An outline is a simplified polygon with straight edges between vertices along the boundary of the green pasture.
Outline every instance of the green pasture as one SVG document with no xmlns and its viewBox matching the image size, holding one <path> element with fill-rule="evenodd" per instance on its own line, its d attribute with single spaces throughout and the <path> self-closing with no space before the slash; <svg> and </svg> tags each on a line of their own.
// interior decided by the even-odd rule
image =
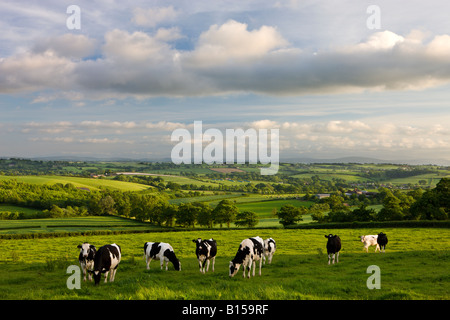
<svg viewBox="0 0 450 320">
<path fill-rule="evenodd" d="M 135 183 L 106 179 L 84 178 L 80 177 L 58 176 L 0 176 L 0 181 L 2 180 L 15 179 L 20 182 L 39 184 L 48 184 L 50 185 L 60 183 L 65 185 L 69 183 L 79 188 L 87 188 L 91 190 L 97 190 L 103 187 L 111 188 L 116 189 L 123 191 L 141 191 L 150 188 L 149 186 Z"/>
<path fill-rule="evenodd" d="M 0 235 L 17 234 L 41 233 L 56 232 L 70 232 L 103 231 L 143 230 L 162 229 L 153 225 L 129 219 L 126 219 L 114 216 L 87 216 L 85 217 L 61 218 L 31 219 L 17 220 L 0 220 Z"/>
<path fill-rule="evenodd" d="M 242 300 L 339 299 L 362 300 L 370 299 L 381 300 L 409 299 L 416 300 L 448 300 L 450 296 L 450 230 L 434 228 L 386 228 L 382 230 L 363 229 L 305 230 L 298 229 L 208 230 L 92 236 L 78 236 L 58 238 L 13 240 L 0 240 L 0 299 L 67 299 L 112 300 L 133 299 L 181 299 L 188 300 L 219 299 Z M 122 247 L 122 259 L 114 283 L 102 283 L 96 288 L 92 282 L 81 282 L 81 289 L 67 289 L 66 282 L 69 276 L 66 272 L 68 266 L 77 264 L 78 249 L 76 245 L 86 241 L 99 247 L 105 244 L 116 243 Z M 228 277 L 228 263 L 234 256 L 241 240 L 251 236 L 272 237 L 277 241 L 277 249 L 272 264 L 262 266 L 262 276 L 244 280 L 241 269 L 233 279 Z M 146 270 L 143 258 L 143 244 L 148 241 L 170 242 L 182 264 L 182 269 L 179 273 L 170 265 L 168 271 L 160 270 L 159 261 L 152 261 L 150 270 Z M 190 241 L 199 237 L 216 239 L 218 244 L 215 272 L 200 274 L 195 254 L 195 245 Z M 390 239 L 385 253 L 374 253 L 374 247 L 367 253 L 363 252 L 363 245 L 359 240 L 359 235 L 376 233 L 384 231 Z M 338 265 L 327 265 L 326 242 L 324 235 L 329 233 L 338 234 L 343 241 Z M 369 275 L 366 268 L 376 264 L 380 269 L 381 289 L 368 289 L 366 284 Z"/>
</svg>

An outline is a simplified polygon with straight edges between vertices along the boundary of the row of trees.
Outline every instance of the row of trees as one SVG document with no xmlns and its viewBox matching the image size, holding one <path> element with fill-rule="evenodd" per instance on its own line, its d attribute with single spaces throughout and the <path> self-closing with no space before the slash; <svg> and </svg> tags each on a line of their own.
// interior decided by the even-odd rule
<svg viewBox="0 0 450 320">
<path fill-rule="evenodd" d="M 257 215 L 253 212 L 240 212 L 233 202 L 224 199 L 214 208 L 207 204 L 199 202 L 185 203 L 178 205 L 169 204 L 167 195 L 163 193 L 147 193 L 125 192 L 110 189 L 86 191 L 78 189 L 70 184 L 41 185 L 18 182 L 14 180 L 0 181 L 0 202 L 43 210 L 41 215 L 27 215 L 10 212 L 0 214 L 0 219 L 47 218 L 55 218 L 94 215 L 120 215 L 130 218 L 134 218 L 140 221 L 147 221 L 159 225 L 173 226 L 177 225 L 191 227 L 198 225 L 209 227 L 226 225 L 229 227 L 232 222 L 239 226 L 254 227 L 258 222 Z"/>
<path fill-rule="evenodd" d="M 309 208 L 297 208 L 291 205 L 282 207 L 277 214 L 281 224 L 285 226 L 294 224 L 302 220 L 302 215 L 307 214 L 311 214 L 313 219 L 320 223 L 327 222 L 379 221 L 422 220 L 446 220 L 450 218 L 450 178 L 442 178 L 434 189 L 424 191 L 421 189 L 417 189 L 404 193 L 398 190 L 392 191 L 386 188 L 379 188 L 377 197 L 382 205 L 382 207 L 378 212 L 374 209 L 369 207 L 367 202 L 361 201 L 358 208 L 352 210 L 346 201 L 345 197 L 335 194 L 314 204 Z"/>
</svg>

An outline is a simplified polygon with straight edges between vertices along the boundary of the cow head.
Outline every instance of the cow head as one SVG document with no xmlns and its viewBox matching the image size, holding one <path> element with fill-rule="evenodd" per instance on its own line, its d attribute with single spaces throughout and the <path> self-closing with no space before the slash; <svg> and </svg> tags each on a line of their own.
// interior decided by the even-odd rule
<svg viewBox="0 0 450 320">
<path fill-rule="evenodd" d="M 92 249 L 95 249 L 95 246 L 90 244 L 86 242 L 84 243 L 79 245 L 76 247 L 80 249 L 80 253 L 82 256 L 82 257 L 86 259 L 87 258 L 89 254 Z"/>
<path fill-rule="evenodd" d="M 233 262 L 234 261 L 230 261 L 229 266 L 229 275 L 230 277 L 234 277 L 238 271 L 240 267 L 241 264 Z"/>
<path fill-rule="evenodd" d="M 173 263 L 175 270 L 180 271 L 181 271 L 181 263 L 178 259 Z"/>
<path fill-rule="evenodd" d="M 201 249 L 201 243 L 204 241 L 200 238 L 196 239 L 197 240 L 193 239 L 192 242 L 194 242 L 196 244 L 197 248 Z"/>
<path fill-rule="evenodd" d="M 96 271 L 92 271 L 95 285 L 99 285 L 101 278 L 101 272 L 98 270 L 94 270 Z"/>
<path fill-rule="evenodd" d="M 365 235 L 361 236 L 360 237 L 361 242 L 364 242 L 365 240 Z"/>
</svg>

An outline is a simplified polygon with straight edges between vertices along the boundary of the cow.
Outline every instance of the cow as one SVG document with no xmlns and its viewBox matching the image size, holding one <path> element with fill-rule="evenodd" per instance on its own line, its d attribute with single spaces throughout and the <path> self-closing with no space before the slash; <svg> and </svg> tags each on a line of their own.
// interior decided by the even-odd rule
<svg viewBox="0 0 450 320">
<path fill-rule="evenodd" d="M 114 243 L 112 244 L 104 245 L 98 249 L 94 258 L 94 267 L 93 274 L 95 285 L 99 284 L 101 277 L 101 273 L 105 273 L 105 278 L 104 282 L 107 283 L 108 274 L 110 273 L 110 282 L 114 282 L 116 272 L 119 264 L 121 260 L 121 249 L 119 245 Z"/>
<path fill-rule="evenodd" d="M 79 262 L 84 275 L 84 281 L 86 281 L 86 275 L 88 274 L 89 281 L 92 281 L 92 274 L 88 271 L 92 271 L 94 267 L 94 259 L 96 252 L 96 247 L 86 242 L 84 242 L 84 243 L 77 246 L 80 250 L 79 258 Z"/>
<path fill-rule="evenodd" d="M 381 248 L 383 251 L 384 254 L 385 252 L 385 248 L 388 241 L 387 235 L 382 232 L 381 231 L 378 235 L 377 242 L 379 246 L 380 250 L 379 252 L 381 252 Z"/>
<path fill-rule="evenodd" d="M 199 264 L 200 272 L 204 274 L 205 272 L 205 263 L 206 265 L 206 273 L 209 269 L 210 261 L 212 261 L 212 271 L 214 272 L 215 259 L 217 252 L 217 245 L 216 241 L 212 238 L 208 240 L 203 240 L 200 238 L 192 240 L 196 245 L 196 254 Z"/>
<path fill-rule="evenodd" d="M 325 239 L 326 237 L 328 239 L 326 247 L 327 247 L 328 259 L 328 265 L 330 265 L 331 257 L 332 256 L 333 257 L 332 264 L 334 264 L 336 259 L 336 263 L 340 262 L 339 261 L 339 252 L 341 248 L 341 240 L 339 236 L 330 234 L 329 235 L 325 235 Z"/>
<path fill-rule="evenodd" d="M 261 277 L 261 271 L 262 261 L 264 254 L 264 244 L 263 240 L 259 237 L 245 239 L 241 242 L 238 250 L 233 260 L 229 264 L 229 276 L 232 277 L 237 273 L 241 265 L 243 265 L 243 275 L 245 279 L 246 273 L 246 269 L 248 266 L 248 278 L 250 278 L 252 265 L 253 263 L 253 276 L 255 276 L 256 261 L 259 261 L 259 274 Z"/>
<path fill-rule="evenodd" d="M 263 256 L 264 263 L 264 265 L 266 261 L 266 257 L 268 257 L 268 263 L 271 264 L 273 256 L 276 250 L 276 243 L 274 239 L 273 238 L 269 238 L 264 240 L 264 258 Z"/>
<path fill-rule="evenodd" d="M 147 270 L 151 269 L 150 268 L 150 263 L 152 259 L 160 259 L 161 271 L 163 268 L 164 260 L 166 263 L 166 270 L 168 270 L 168 266 L 169 260 L 173 265 L 176 271 L 181 271 L 181 262 L 177 258 L 171 245 L 167 243 L 159 242 L 146 242 L 144 245 L 144 259 L 146 262 Z"/>
<path fill-rule="evenodd" d="M 378 235 L 362 235 L 364 236 L 360 236 L 361 242 L 364 243 L 364 249 L 368 254 L 368 250 L 369 246 L 376 246 L 375 251 L 380 250 L 380 248 L 377 242 Z"/>
</svg>

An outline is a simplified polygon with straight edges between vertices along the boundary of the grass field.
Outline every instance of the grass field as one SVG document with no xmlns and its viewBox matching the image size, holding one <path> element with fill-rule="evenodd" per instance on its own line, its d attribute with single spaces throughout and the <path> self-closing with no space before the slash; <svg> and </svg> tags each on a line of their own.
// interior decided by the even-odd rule
<svg viewBox="0 0 450 320">
<path fill-rule="evenodd" d="M 86 217 L 60 218 L 34 219 L 18 220 L 0 220 L 0 235 L 13 234 L 59 232 L 75 232 L 98 231 L 98 230 L 107 231 L 138 230 L 143 230 L 162 229 L 150 224 L 123 218 L 112 216 L 88 216 Z"/>
<path fill-rule="evenodd" d="M 106 187 L 116 189 L 123 191 L 140 191 L 145 190 L 152 187 L 145 185 L 108 179 L 103 179 L 85 178 L 79 177 L 57 176 L 0 176 L 0 180 L 15 179 L 20 182 L 39 184 L 54 184 L 59 183 L 64 184 L 70 183 L 79 188 L 87 188 L 91 190 L 97 190 L 101 187 Z"/>
<path fill-rule="evenodd" d="M 186 299 L 190 300 L 217 299 L 243 300 L 264 299 L 272 300 L 281 299 L 443 299 L 450 299 L 450 275 L 448 271 L 450 266 L 450 229 L 415 229 L 385 228 L 384 232 L 389 236 L 389 243 L 385 254 L 373 253 L 373 246 L 368 253 L 364 253 L 362 244 L 357 237 L 362 234 L 371 234 L 381 231 L 364 229 L 306 230 L 290 230 L 280 229 L 192 231 L 94 236 L 82 236 L 58 238 L 21 240 L 0 240 L 0 299 Z M 69 276 L 66 272 L 68 265 L 77 265 L 78 250 L 77 245 L 85 241 L 99 246 L 115 242 L 121 246 L 123 255 L 114 283 L 100 284 L 97 288 L 91 282 L 81 283 L 81 289 L 70 290 L 65 286 Z M 233 258 L 241 240 L 256 235 L 263 237 L 273 237 L 277 242 L 277 249 L 272 264 L 263 266 L 261 278 L 242 279 L 242 270 L 233 278 L 228 278 L 228 261 Z M 157 261 L 152 261 L 150 270 L 146 270 L 143 258 L 143 244 L 147 241 L 162 241 L 171 243 L 183 266 L 179 273 L 169 266 L 169 271 L 161 271 Z M 195 256 L 195 245 L 190 241 L 199 237 L 217 239 L 218 254 L 214 273 L 200 274 Z M 327 265 L 326 242 L 324 235 L 330 233 L 340 235 L 343 244 L 338 265 Z M 369 276 L 366 272 L 369 265 L 378 265 L 381 272 L 381 289 L 368 290 L 366 283 Z"/>
</svg>

